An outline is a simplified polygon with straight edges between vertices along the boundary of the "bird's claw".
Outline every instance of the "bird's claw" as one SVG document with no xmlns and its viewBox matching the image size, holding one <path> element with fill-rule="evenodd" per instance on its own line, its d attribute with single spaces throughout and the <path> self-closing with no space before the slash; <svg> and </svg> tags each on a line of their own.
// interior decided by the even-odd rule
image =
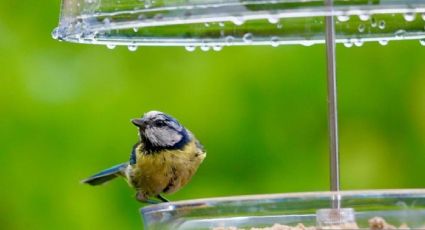
<svg viewBox="0 0 425 230">
<path fill-rule="evenodd" d="M 145 194 L 141 192 L 137 192 L 136 195 L 136 200 L 137 200 L 142 203 L 153 204 L 158 204 L 164 202 L 170 202 L 167 199 L 160 195 L 157 195 L 156 198 L 157 198 L 161 201 L 149 199 Z"/>
</svg>

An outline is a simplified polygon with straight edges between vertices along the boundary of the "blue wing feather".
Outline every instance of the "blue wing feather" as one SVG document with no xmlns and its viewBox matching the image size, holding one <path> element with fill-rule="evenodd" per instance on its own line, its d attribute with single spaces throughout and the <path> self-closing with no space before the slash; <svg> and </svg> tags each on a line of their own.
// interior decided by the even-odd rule
<svg viewBox="0 0 425 230">
<path fill-rule="evenodd" d="M 129 165 L 133 165 L 136 164 L 137 158 L 136 154 L 137 148 L 140 144 L 141 143 L 137 143 L 133 146 L 132 151 L 130 157 L 129 163 L 131 164 Z"/>
<path fill-rule="evenodd" d="M 124 163 L 117 165 L 102 171 L 88 178 L 83 180 L 82 183 L 86 183 L 92 185 L 99 185 L 104 183 L 115 178 L 123 173 L 128 164 L 129 163 Z"/>
</svg>

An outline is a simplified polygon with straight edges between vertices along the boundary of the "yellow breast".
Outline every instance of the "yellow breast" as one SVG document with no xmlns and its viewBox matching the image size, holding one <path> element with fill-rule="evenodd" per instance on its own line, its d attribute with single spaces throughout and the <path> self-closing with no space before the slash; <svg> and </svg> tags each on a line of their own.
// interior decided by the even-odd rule
<svg viewBox="0 0 425 230">
<path fill-rule="evenodd" d="M 189 182 L 206 155 L 206 153 L 201 151 L 196 145 L 194 141 L 189 142 L 183 150 L 169 150 L 151 154 L 143 154 L 138 150 L 137 163 L 132 167 L 130 178 L 130 183 L 138 192 L 142 192 L 147 197 L 158 195 L 160 193 L 171 193 L 176 191 Z"/>
</svg>

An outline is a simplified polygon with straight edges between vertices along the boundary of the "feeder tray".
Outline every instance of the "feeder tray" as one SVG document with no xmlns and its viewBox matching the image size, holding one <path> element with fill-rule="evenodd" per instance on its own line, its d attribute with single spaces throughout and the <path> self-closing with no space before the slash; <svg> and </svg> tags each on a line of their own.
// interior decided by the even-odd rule
<svg viewBox="0 0 425 230">
<path fill-rule="evenodd" d="M 252 228 L 260 229 L 274 226 L 278 229 L 291 230 L 282 226 L 291 226 L 293 230 L 340 229 L 400 229 L 425 229 L 425 190 L 376 190 L 374 191 L 328 192 L 264 195 L 218 198 L 159 204 L 141 209 L 146 229 L 154 230 L 171 229 L 198 230 L 205 229 L 228 230 L 244 229 L 248 230 Z M 339 200 L 342 208 L 336 209 L 328 209 L 335 200 Z"/>
<path fill-rule="evenodd" d="M 58 39 L 72 42 L 94 44 L 104 44 L 111 48 L 117 45 L 126 45 L 131 50 L 135 50 L 137 46 L 186 46 L 188 50 L 192 50 L 199 46 L 204 50 L 211 48 L 219 51 L 223 46 L 238 45 L 270 45 L 274 46 L 292 44 L 300 44 L 308 46 L 319 43 L 325 43 L 325 20 L 323 16 L 335 16 L 337 20 L 335 24 L 336 42 L 343 43 L 347 46 L 359 46 L 368 41 L 377 41 L 384 45 L 392 40 L 419 39 L 425 39 L 425 1 L 421 0 L 334 0 L 332 7 L 326 6 L 324 0 L 119 0 L 63 0 L 60 24 L 53 32 L 53 37 Z"/>
</svg>

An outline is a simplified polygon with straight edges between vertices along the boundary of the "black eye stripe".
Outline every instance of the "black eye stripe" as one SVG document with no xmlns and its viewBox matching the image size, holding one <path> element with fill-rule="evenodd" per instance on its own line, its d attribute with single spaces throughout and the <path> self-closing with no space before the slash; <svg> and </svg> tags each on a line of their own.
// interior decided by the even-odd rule
<svg viewBox="0 0 425 230">
<path fill-rule="evenodd" d="M 157 126 L 161 127 L 166 125 L 166 122 L 162 120 L 156 120 L 154 123 L 155 126 Z"/>
</svg>

